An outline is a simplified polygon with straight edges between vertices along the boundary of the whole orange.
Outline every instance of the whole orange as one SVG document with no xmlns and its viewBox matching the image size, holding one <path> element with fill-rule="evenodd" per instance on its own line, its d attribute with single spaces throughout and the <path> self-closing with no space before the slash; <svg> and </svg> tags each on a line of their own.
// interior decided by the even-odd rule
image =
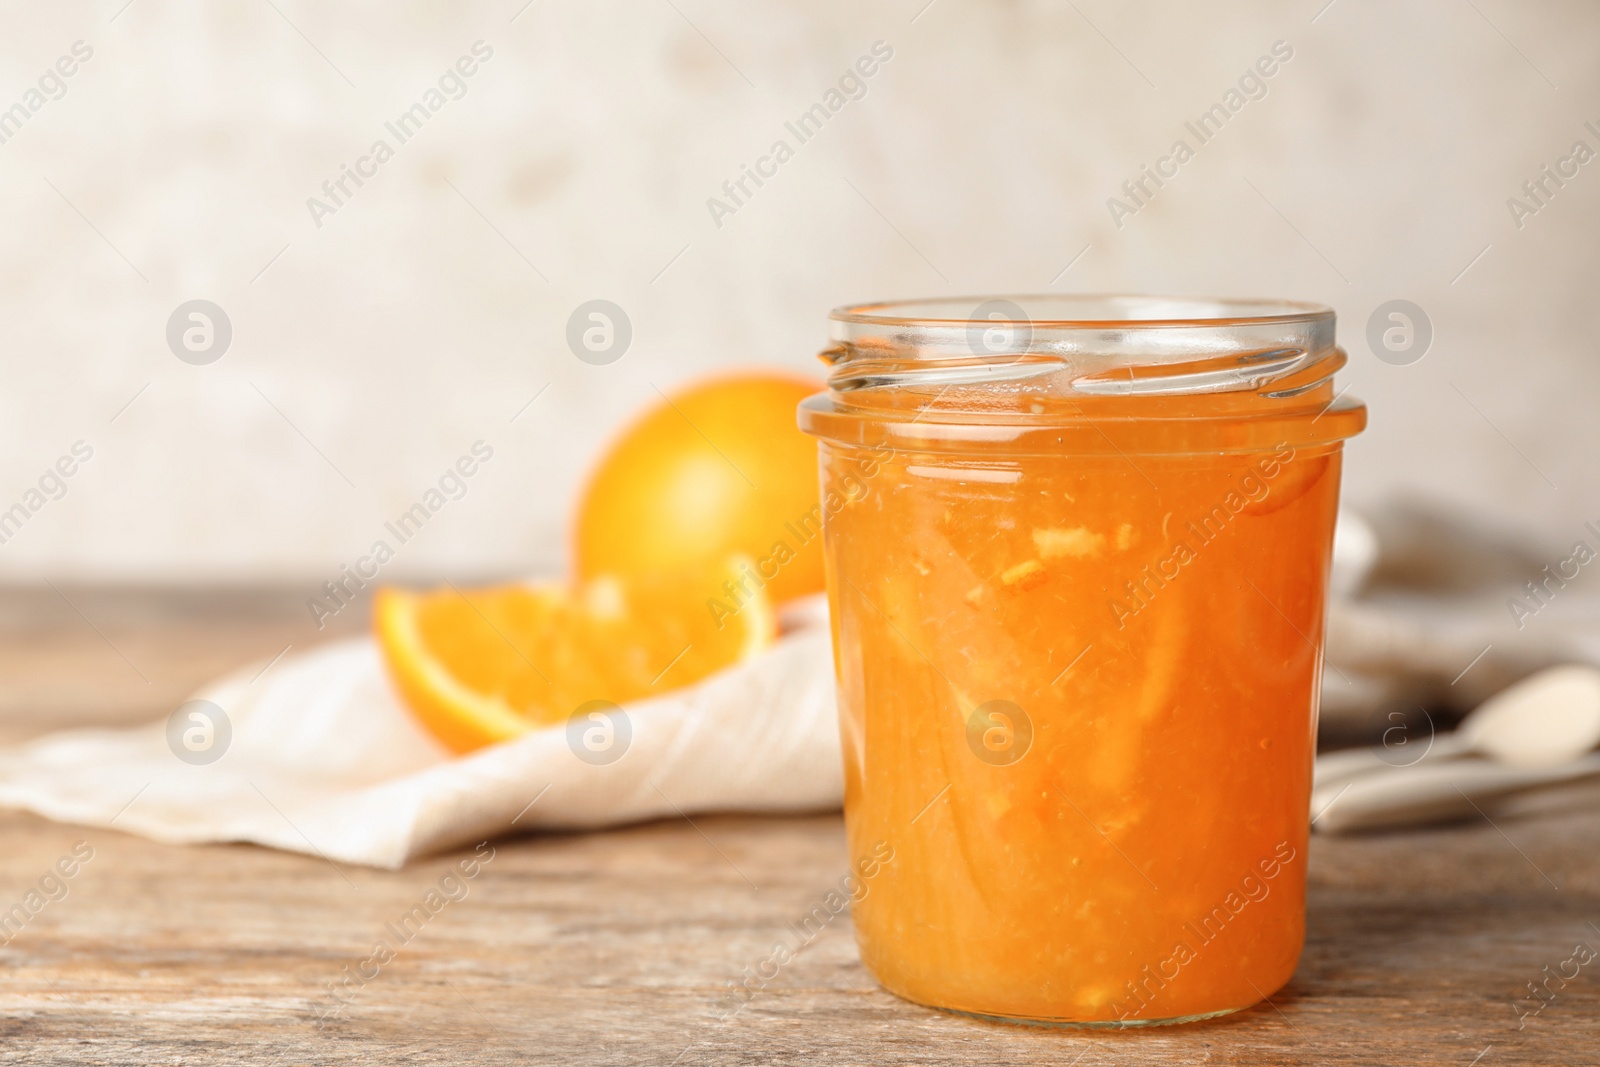
<svg viewBox="0 0 1600 1067">
<path fill-rule="evenodd" d="M 623 431 L 596 466 L 580 499 L 574 533 L 574 560 L 580 579 L 608 573 L 626 575 L 715 567 L 732 554 L 743 554 L 758 568 L 769 599 L 775 603 L 824 589 L 823 561 L 816 520 L 819 498 L 816 444 L 795 423 L 798 402 L 824 388 L 822 382 L 780 372 L 750 371 L 720 376 L 664 398 Z"/>
</svg>

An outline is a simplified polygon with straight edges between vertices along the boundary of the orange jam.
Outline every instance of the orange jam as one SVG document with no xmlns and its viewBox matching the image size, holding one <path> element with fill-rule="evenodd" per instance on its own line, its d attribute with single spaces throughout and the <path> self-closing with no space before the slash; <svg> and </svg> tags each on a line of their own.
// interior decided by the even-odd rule
<svg viewBox="0 0 1600 1067">
<path fill-rule="evenodd" d="M 1333 311 L 1312 305 L 1047 296 L 860 306 L 834 312 L 830 390 L 803 403 L 800 424 L 820 439 L 827 568 L 841 718 L 847 831 L 853 862 L 893 849 L 852 914 L 864 963 L 890 992 L 935 1007 L 1009 1020 L 1118 1026 L 1194 1020 L 1240 1009 L 1271 995 L 1291 978 L 1303 943 L 1306 846 L 1327 579 L 1344 440 L 1364 426 L 1365 407 L 1335 398 L 1331 375 L 1346 359 L 1333 343 Z"/>
</svg>

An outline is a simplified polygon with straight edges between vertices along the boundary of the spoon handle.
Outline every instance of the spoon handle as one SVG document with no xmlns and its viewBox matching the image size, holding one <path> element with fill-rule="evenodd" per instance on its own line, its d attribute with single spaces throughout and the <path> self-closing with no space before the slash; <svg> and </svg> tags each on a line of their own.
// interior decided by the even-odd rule
<svg viewBox="0 0 1600 1067">
<path fill-rule="evenodd" d="M 1315 828 L 1329 832 L 1386 827 L 1441 821 L 1482 814 L 1480 803 L 1518 793 L 1600 775 L 1600 753 L 1555 768 L 1516 768 L 1480 759 L 1449 761 L 1366 774 L 1335 786 L 1323 786 L 1313 791 L 1312 811 Z"/>
<path fill-rule="evenodd" d="M 1418 765 L 1424 762 L 1451 759 L 1467 754 L 1471 747 L 1457 732 L 1435 736 L 1412 751 L 1406 751 L 1419 742 L 1409 742 L 1403 746 L 1378 746 L 1334 752 L 1316 758 L 1314 766 L 1314 788 L 1320 790 L 1330 786 L 1336 787 L 1348 781 L 1369 773 Z"/>
</svg>

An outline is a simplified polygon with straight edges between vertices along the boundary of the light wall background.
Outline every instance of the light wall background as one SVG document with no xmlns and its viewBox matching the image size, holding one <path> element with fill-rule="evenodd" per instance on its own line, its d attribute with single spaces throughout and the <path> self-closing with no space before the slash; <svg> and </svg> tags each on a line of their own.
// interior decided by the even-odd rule
<svg viewBox="0 0 1600 1067">
<path fill-rule="evenodd" d="M 1599 515 L 1600 160 L 1588 164 L 1519 230 L 1505 202 L 1600 126 L 1600 9 L 1583 2 L 1313 0 L 1309 3 L 913 0 L 742 4 L 696 0 L 314 3 L 309 0 L 109 0 L 0 6 L 0 109 L 17 102 L 79 40 L 94 54 L 0 149 L 0 509 L 12 504 L 79 439 L 95 454 L 0 552 L 4 581 L 319 581 L 356 557 L 479 439 L 495 450 L 467 491 L 402 550 L 385 576 L 526 574 L 561 567 L 570 499 L 599 446 L 628 413 L 699 374 L 746 363 L 813 369 L 830 306 L 879 297 L 1057 289 L 1286 296 L 1332 303 L 1352 362 L 1344 378 L 1371 407 L 1372 429 L 1349 446 L 1347 496 L 1359 505 L 1426 495 L 1557 546 Z M 1105 203 L 1280 40 L 1294 57 L 1141 211 L 1116 228 Z M 494 51 L 466 87 L 320 228 L 305 204 L 480 39 Z M 761 154 L 879 40 L 894 57 L 736 213 L 716 225 L 705 201 Z M 1409 367 L 1379 363 L 1363 339 L 1369 314 L 1395 297 L 1419 303 L 1436 331 L 1430 352 Z M 593 297 L 622 305 L 635 334 L 625 358 L 607 367 L 579 362 L 564 343 L 568 314 Z M 217 302 L 233 322 L 231 349 L 208 367 L 180 363 L 164 342 L 168 315 L 194 297 Z"/>
</svg>

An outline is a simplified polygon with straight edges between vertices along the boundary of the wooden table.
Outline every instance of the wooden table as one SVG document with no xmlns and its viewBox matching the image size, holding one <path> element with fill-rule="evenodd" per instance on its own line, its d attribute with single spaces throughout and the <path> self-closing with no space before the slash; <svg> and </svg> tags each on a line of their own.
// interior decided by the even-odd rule
<svg viewBox="0 0 1600 1067">
<path fill-rule="evenodd" d="M 501 840 L 462 900 L 449 904 L 319 1028 L 316 1017 L 335 1004 L 326 987 L 367 956 L 384 926 L 410 910 L 459 856 L 428 858 L 399 873 L 376 872 L 248 846 L 170 847 L 109 831 L 62 826 L 20 813 L 0 813 L 0 908 L 7 908 L 81 840 L 94 849 L 60 900 L 48 904 L 0 953 L 0 1062 L 333 1064 L 338 1063 L 778 1064 L 1285 1063 L 1571 1064 L 1600 1062 L 1600 958 L 1586 966 L 1519 1030 L 1515 1004 L 1531 1008 L 1527 987 L 1568 961 L 1577 942 L 1600 947 L 1600 797 L 1590 794 L 1553 811 L 1440 830 L 1312 842 L 1307 946 L 1297 976 L 1272 1002 L 1213 1023 L 1143 1032 L 1044 1030 L 991 1025 L 927 1010 L 882 993 L 860 966 L 844 914 L 729 1022 L 712 1013 L 728 983 L 762 958 L 843 872 L 845 851 L 839 818 L 705 817 L 607 832 Z M 288 592 L 182 596 L 43 589 L 0 594 L 0 739 L 13 740 L 73 722 L 135 722 L 164 715 L 200 680 L 241 661 L 318 640 Z"/>
</svg>

